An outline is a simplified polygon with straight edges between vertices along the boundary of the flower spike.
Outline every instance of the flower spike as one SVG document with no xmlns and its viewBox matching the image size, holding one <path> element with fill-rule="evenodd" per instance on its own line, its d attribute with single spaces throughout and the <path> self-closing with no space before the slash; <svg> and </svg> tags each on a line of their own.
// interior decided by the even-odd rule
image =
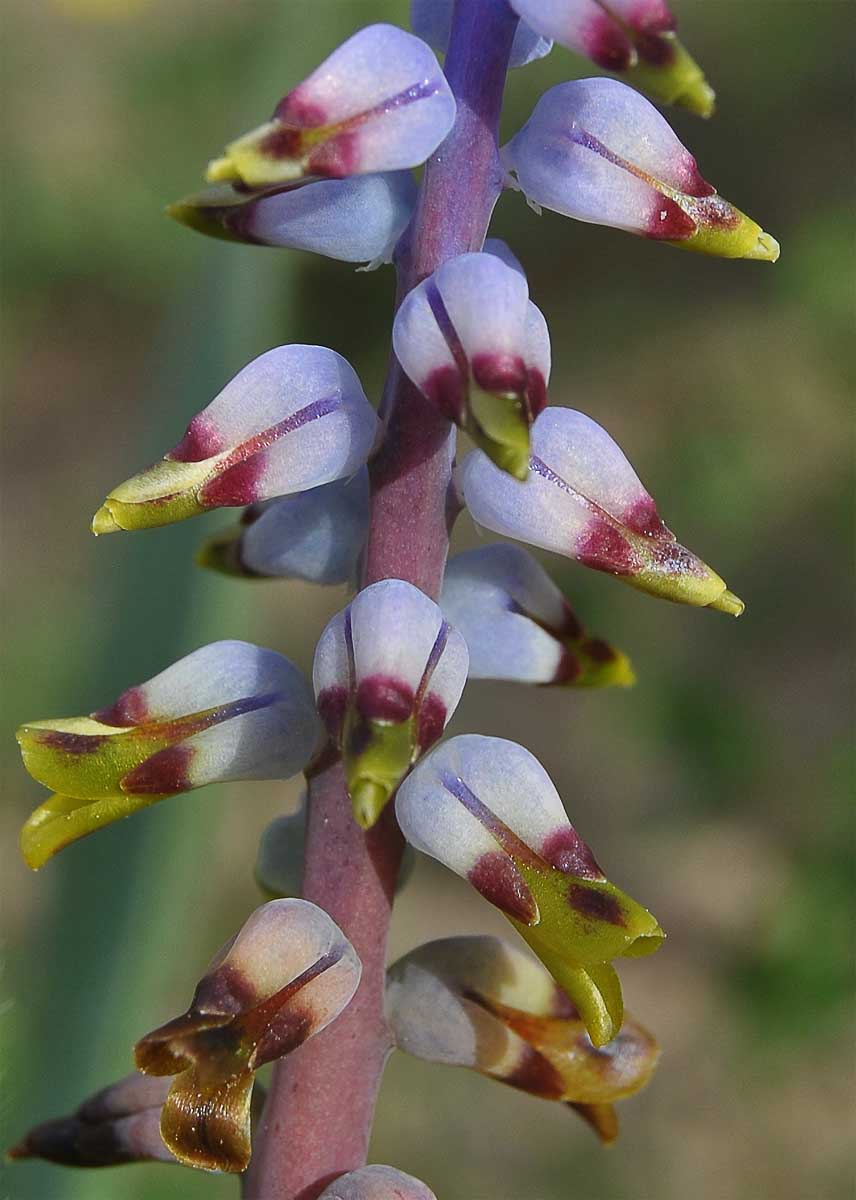
<svg viewBox="0 0 856 1200">
<path fill-rule="evenodd" d="M 361 466 L 354 477 L 247 508 L 239 525 L 207 540 L 196 558 L 200 565 L 231 575 L 252 578 L 276 578 L 297 579 L 324 585 L 348 583 L 354 579 L 368 528 L 369 510 L 368 470 Z"/>
<path fill-rule="evenodd" d="M 368 1165 L 342 1176 L 323 1191 L 317 1200 L 438 1200 L 433 1192 L 416 1178 L 389 1166 L 383 1165 Z"/>
<path fill-rule="evenodd" d="M 706 81 L 701 69 L 675 35 L 676 21 L 664 0 L 510 0 L 512 7 L 535 31 L 588 58 L 604 69 L 621 74 L 634 86 L 648 92 L 660 102 L 678 104 L 703 117 L 712 116 L 716 95 Z"/>
<path fill-rule="evenodd" d="M 348 607 L 331 620 L 318 641 L 312 673 L 319 713 L 334 743 L 342 750 L 346 778 L 356 820 L 365 829 L 372 827 L 409 767 L 439 739 L 460 698 L 466 680 L 468 657 L 463 636 L 446 622 L 439 607 L 419 589 L 402 580 L 387 579 L 365 588 Z"/>
<path fill-rule="evenodd" d="M 603 1046 L 616 1035 L 622 1024 L 623 1006 L 620 984 L 610 960 L 618 956 L 637 957 L 655 952 L 665 937 L 653 915 L 607 880 L 588 847 L 569 823 L 554 785 L 537 759 L 517 743 L 478 735 L 457 736 L 437 747 L 399 787 L 395 813 L 407 841 L 465 878 L 511 921 L 577 1008 L 594 1046 Z"/>
<path fill-rule="evenodd" d="M 719 257 L 777 261 L 780 245 L 751 219 L 723 199 L 700 175 L 694 157 L 685 149 L 661 114 L 640 94 L 613 79 L 593 78 L 557 85 L 542 96 L 528 121 L 501 152 L 506 169 L 513 171 L 529 201 L 581 221 L 605 225 L 680 247 Z"/>
<path fill-rule="evenodd" d="M 622 452 L 602 427 L 580 412 L 551 406 L 542 413 L 532 428 L 532 454 L 528 481 L 520 483 L 497 469 L 480 450 L 468 455 L 461 467 L 460 482 L 467 506 L 475 522 L 493 531 L 572 558 L 582 564 L 610 574 L 640 590 L 671 601 L 715 609 L 738 617 L 744 610 L 743 602 L 726 588 L 724 581 L 696 556 L 679 544 L 660 518 L 653 498 L 648 494 Z"/>
<path fill-rule="evenodd" d="M 463 634 L 469 650 L 469 678 L 508 680 L 527 683 L 584 686 L 631 686 L 636 679 L 627 657 L 600 638 L 589 636 L 560 590 L 535 558 L 521 547 L 504 544 L 492 544 L 457 555 L 448 562 L 440 604 L 447 617 Z"/>
<path fill-rule="evenodd" d="M 355 473 L 371 453 L 380 425 L 352 367 L 342 356 L 321 346 L 288 345 L 267 352 L 245 367 L 190 424 L 180 443 L 159 462 L 114 489 L 92 520 L 93 533 L 98 534 L 166 525 L 217 507 L 240 506 L 309 489 Z"/>
<path fill-rule="evenodd" d="M 439 53 L 446 53 L 450 35 L 454 0 L 410 0 L 410 23 L 414 33 Z M 553 41 L 541 36 L 524 21 L 520 21 L 513 40 L 509 62 L 509 68 L 518 68 L 545 57 L 552 49 Z"/>
<path fill-rule="evenodd" d="M 21 830 L 21 852 L 28 865 L 35 870 L 66 845 L 163 798 L 211 783 L 230 780 L 288 778 L 302 769 L 312 755 L 320 732 L 310 689 L 299 669 L 278 653 L 239 641 L 222 641 L 202 647 L 143 684 L 126 690 L 114 704 L 86 717 L 31 722 L 19 728 L 17 735 L 26 769 L 39 782 L 57 792 L 36 809 Z"/>
<path fill-rule="evenodd" d="M 250 1106 L 255 1070 L 293 1051 L 335 1019 L 350 1001 L 360 981 L 361 963 L 349 941 L 324 911 L 305 900 L 274 900 L 256 910 L 233 940 L 216 957 L 198 986 L 188 1011 L 140 1039 L 134 1051 L 138 1069 L 154 1076 L 175 1076 L 162 1110 L 160 1129 L 165 1144 L 183 1164 L 205 1169 L 232 1172 L 244 1171 L 251 1157 Z"/>
<path fill-rule="evenodd" d="M 542 1098 L 565 1102 L 591 1123 L 603 1142 L 615 1140 L 618 1129 L 613 1103 L 638 1091 L 649 1081 L 660 1053 L 655 1039 L 629 1016 L 606 1048 L 595 1049 L 574 1006 L 545 969 L 519 949 L 491 936 L 464 936 L 429 942 L 406 955 L 389 969 L 386 995 L 388 1016 L 395 1043 L 400 1050 L 429 1061 L 466 1067 Z"/>
<path fill-rule="evenodd" d="M 405 297 L 393 326 L 393 349 L 406 374 L 448 418 L 467 431 L 497 465 L 519 479 L 526 476 L 529 454 L 529 428 L 546 403 L 546 387 L 550 370 L 550 342 L 545 320 L 539 310 L 529 300 L 525 276 L 494 253 L 470 253 L 451 259 Z"/>
<path fill-rule="evenodd" d="M 334 51 L 318 68 L 279 102 L 271 120 L 227 146 L 224 156 L 208 165 L 208 182 L 235 182 L 257 188 L 309 177 L 343 178 L 352 175 L 400 170 L 421 165 L 444 139 L 453 125 L 457 104 L 432 50 L 418 38 L 390 24 L 376 24 L 360 30 Z"/>
<path fill-rule="evenodd" d="M 417 188 L 409 170 L 360 176 L 345 180 L 320 180 L 260 193 L 222 183 L 168 206 L 167 214 L 192 229 L 224 240 L 309 251 L 342 261 L 375 264 L 391 261 L 392 252 L 413 212 Z"/>
</svg>

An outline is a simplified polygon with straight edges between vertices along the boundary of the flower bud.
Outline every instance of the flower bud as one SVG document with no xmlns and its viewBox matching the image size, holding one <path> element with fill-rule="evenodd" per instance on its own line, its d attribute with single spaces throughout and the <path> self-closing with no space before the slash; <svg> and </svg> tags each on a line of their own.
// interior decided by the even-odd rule
<svg viewBox="0 0 856 1200">
<path fill-rule="evenodd" d="M 224 157 L 210 163 L 207 174 L 209 182 L 239 182 L 255 188 L 311 176 L 333 178 L 411 168 L 423 163 L 447 135 L 454 121 L 457 105 L 432 50 L 418 38 L 390 24 L 376 24 L 358 31 L 332 53 L 317 69 L 278 103 L 271 120 L 227 146 Z"/>
<path fill-rule="evenodd" d="M 314 661 L 313 678 L 319 713 L 333 741 L 342 751 L 346 778 L 356 820 L 364 829 L 372 826 L 411 765 L 439 738 L 456 707 L 466 681 L 468 657 L 464 638 L 444 620 L 441 609 L 419 589 L 402 580 L 386 579 L 362 590 L 349 606 L 330 621 L 319 639 Z"/>
<path fill-rule="evenodd" d="M 324 585 L 348 583 L 354 580 L 368 529 L 369 513 L 369 487 L 367 469 L 361 466 L 353 477 L 247 508 L 243 513 L 240 524 L 207 540 L 196 559 L 199 564 L 227 574 L 252 578 L 275 578 L 297 579 Z"/>
<path fill-rule="evenodd" d="M 678 104 L 703 117 L 709 117 L 714 111 L 715 95 L 698 66 L 675 35 L 676 22 L 664 0 L 510 0 L 513 8 L 535 31 L 590 59 L 602 68 L 624 75 L 633 86 L 648 92 L 661 102 Z"/>
<path fill-rule="evenodd" d="M 319 1200 L 436 1200 L 434 1193 L 425 1185 L 415 1178 L 386 1165 L 369 1165 L 343 1175 L 321 1193 Z"/>
<path fill-rule="evenodd" d="M 613 1102 L 635 1093 L 649 1081 L 660 1053 L 655 1039 L 630 1017 L 605 1048 L 595 1049 L 574 1006 L 544 968 L 525 953 L 492 936 L 464 936 L 433 941 L 410 952 L 389 968 L 386 994 L 388 1016 L 396 1047 L 421 1059 L 469 1068 L 545 1099 L 564 1101 L 583 1115 L 606 1142 L 618 1135 Z"/>
<path fill-rule="evenodd" d="M 210 1170 L 240 1172 L 250 1160 L 250 1106 L 255 1070 L 287 1054 L 328 1025 L 348 1005 L 358 985 L 362 966 L 352 946 L 325 911 L 304 900 L 273 900 L 255 911 L 235 938 L 217 956 L 198 985 L 189 1011 L 142 1038 L 134 1049 L 138 1068 L 149 1075 L 175 1076 L 162 1110 L 160 1129 L 165 1144 L 182 1163 Z"/>
<path fill-rule="evenodd" d="M 616 1035 L 622 1024 L 623 1005 L 619 980 L 609 961 L 616 956 L 635 957 L 655 952 L 665 936 L 651 913 L 607 881 L 590 850 L 570 824 L 556 790 L 540 762 L 521 746 L 509 741 L 474 734 L 452 738 L 435 749 L 399 787 L 395 812 L 404 835 L 415 848 L 435 858 L 467 880 L 511 921 L 576 1007 L 594 1045 L 603 1046 Z"/>
<path fill-rule="evenodd" d="M 226 240 L 309 251 L 346 262 L 366 262 L 375 266 L 391 260 L 393 250 L 414 210 L 417 188 L 409 170 L 360 176 L 342 180 L 322 180 L 283 187 L 279 190 L 259 193 L 221 183 L 169 206 L 167 214 L 196 231 Z"/>
<path fill-rule="evenodd" d="M 86 1100 L 71 1116 L 54 1119 L 33 1128 L 8 1153 L 12 1159 L 36 1157 L 67 1166 L 96 1167 L 148 1161 L 176 1162 L 175 1157 L 164 1144 L 159 1130 L 161 1110 L 170 1086 L 168 1081 L 150 1078 L 135 1072 Z"/>
<path fill-rule="evenodd" d="M 267 352 L 246 366 L 190 424 L 181 442 L 159 462 L 114 489 L 91 522 L 95 534 L 167 525 L 217 507 L 240 506 L 309 489 L 353 474 L 371 453 L 380 424 L 352 367 L 342 356 L 322 346 L 288 345 Z"/>
<path fill-rule="evenodd" d="M 468 645 L 470 678 L 511 680 L 516 682 L 584 686 L 629 686 L 636 680 L 627 657 L 600 638 L 589 636 L 564 596 L 541 565 L 521 547 L 504 544 L 492 544 L 457 555 L 448 562 L 440 603 L 445 615 L 460 630 Z"/>
<path fill-rule="evenodd" d="M 301 672 L 281 654 L 239 641 L 222 641 L 202 647 L 143 684 L 126 690 L 114 704 L 89 716 L 33 722 L 19 728 L 17 735 L 26 769 L 38 782 L 58 792 L 39 806 L 23 826 L 20 852 L 34 870 L 67 844 L 165 797 L 218 781 L 287 778 L 301 770 L 310 758 L 320 732 L 311 692 Z"/>
<path fill-rule="evenodd" d="M 410 23 L 414 33 L 439 53 L 446 53 L 451 30 L 452 13 L 454 0 L 410 0 Z M 521 67 L 546 56 L 552 48 L 552 41 L 539 35 L 525 21 L 520 21 L 513 40 L 509 62 L 509 68 Z"/>
<path fill-rule="evenodd" d="M 406 296 L 397 313 L 393 329 L 393 347 L 404 372 L 448 418 L 467 431 L 498 466 L 520 479 L 527 475 L 530 425 L 545 405 L 550 366 L 550 342 L 545 320 L 539 310 L 529 301 L 525 276 L 492 253 L 469 253 L 449 260 Z"/>
<path fill-rule="evenodd" d="M 582 221 L 605 225 L 713 256 L 777 261 L 779 244 L 748 217 L 722 198 L 700 175 L 694 158 L 683 146 L 660 113 L 638 93 L 615 80 L 594 78 L 557 85 L 542 95 L 529 120 L 502 151 L 505 168 L 514 172 L 528 201 Z"/>
<path fill-rule="evenodd" d="M 716 609 L 738 617 L 745 607 L 714 571 L 679 543 L 660 518 L 653 498 L 648 494 L 622 452 L 604 429 L 579 411 L 550 406 L 541 415 L 532 428 L 532 451 L 528 481 L 520 483 L 497 469 L 480 450 L 469 454 L 460 468 L 460 483 L 466 504 L 475 522 L 493 531 L 563 555 L 592 568 L 613 575 L 637 589 L 671 601 Z"/>
</svg>

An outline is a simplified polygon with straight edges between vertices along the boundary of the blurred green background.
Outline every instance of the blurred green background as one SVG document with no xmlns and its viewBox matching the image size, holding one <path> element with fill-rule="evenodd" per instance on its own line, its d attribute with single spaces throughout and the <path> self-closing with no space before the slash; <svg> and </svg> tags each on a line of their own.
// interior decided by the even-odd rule
<svg viewBox="0 0 856 1200">
<path fill-rule="evenodd" d="M 550 320 L 555 362 L 551 401 L 582 408 L 610 429 L 653 491 L 667 520 L 749 603 L 742 620 L 656 603 L 602 576 L 551 560 L 586 621 L 631 654 L 640 680 L 631 692 L 591 694 L 472 684 L 451 726 L 523 740 L 549 767 L 576 823 L 612 876 L 656 912 L 671 937 L 659 955 L 622 968 L 628 1005 L 663 1041 L 663 1064 L 648 1091 L 622 1106 L 623 1139 L 608 1153 L 565 1111 L 468 1074 L 395 1057 L 385 1079 L 371 1155 L 421 1176 L 446 1200 L 711 1200 L 775 1195 L 780 1200 L 852 1196 L 851 861 L 848 647 L 853 627 L 848 393 L 853 387 L 853 4 L 834 0 L 674 0 L 684 35 L 720 95 L 714 122 L 668 114 L 710 180 L 783 243 L 778 266 L 711 261 L 547 214 L 538 220 L 515 195 L 503 199 L 493 223 L 527 265 L 532 295 Z M 207 158 L 266 115 L 280 95 L 351 31 L 375 19 L 406 22 L 406 4 L 358 0 L 12 0 L 5 8 L 4 126 L 7 151 L 3 292 L 5 347 L 3 831 L 2 1123 L 4 1144 L 127 1070 L 134 1039 L 185 1007 L 207 958 L 259 901 L 250 873 L 258 834 L 273 815 L 297 803 L 298 785 L 249 784 L 211 789 L 167 802 L 78 844 L 32 876 L 16 856 L 17 828 L 43 793 L 19 768 L 11 730 L 24 719 L 89 711 L 209 639 L 238 636 L 273 646 L 309 667 L 316 635 L 345 593 L 277 583 L 249 585 L 199 572 L 191 555 L 205 533 L 230 523 L 227 514 L 95 543 L 87 523 L 107 490 L 173 445 L 190 417 L 250 358 L 282 341 L 324 342 L 346 355 L 377 397 L 387 349 L 393 277 L 295 254 L 208 241 L 162 218 L 164 204 L 196 188 Z M 234 1181 L 154 1166 L 81 1173 L 27 1162 L 8 1167 L 0 1192 L 8 1200 L 141 1200 L 236 1196 Z M 452 932 L 508 929 L 461 881 L 423 860 L 395 912 L 392 953 Z M 547 85 L 590 71 L 559 48 L 546 61 L 511 75 L 504 125 L 512 132 Z M 455 544 L 475 538 L 464 517 Z"/>
</svg>

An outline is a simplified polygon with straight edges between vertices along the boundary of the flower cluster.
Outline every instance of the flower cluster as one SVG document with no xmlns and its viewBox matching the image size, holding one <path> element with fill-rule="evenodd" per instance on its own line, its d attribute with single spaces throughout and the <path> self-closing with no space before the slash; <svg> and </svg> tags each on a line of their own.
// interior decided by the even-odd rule
<svg viewBox="0 0 856 1200">
<path fill-rule="evenodd" d="M 420 1058 L 464 1066 L 578 1111 L 606 1142 L 618 1133 L 613 1103 L 643 1087 L 657 1063 L 657 1042 L 625 1012 L 614 960 L 651 954 L 666 937 L 654 916 L 606 877 L 541 763 L 517 743 L 476 733 L 443 738 L 469 678 L 541 685 L 626 686 L 635 680 L 627 655 L 587 630 L 544 565 L 519 545 L 487 544 L 446 559 L 446 531 L 419 534 L 420 516 L 430 507 L 453 520 L 464 508 L 477 526 L 591 567 L 653 596 L 738 616 L 744 607 L 716 572 L 677 541 L 621 449 L 592 417 L 548 402 L 552 350 L 546 320 L 532 300 L 524 269 L 506 245 L 484 236 L 500 192 L 522 190 L 532 206 L 720 257 L 775 261 L 779 246 L 760 227 L 716 193 L 659 112 L 624 82 L 599 77 L 553 86 L 501 151 L 494 116 L 478 195 L 485 227 L 449 245 L 455 217 L 430 190 L 432 180 L 475 134 L 452 82 L 474 6 L 443 0 L 413 0 L 413 34 L 383 23 L 358 31 L 279 101 L 270 120 L 232 143 L 208 168 L 210 188 L 171 207 L 171 216 L 204 233 L 242 242 L 307 250 L 347 262 L 396 263 L 400 284 L 389 393 L 378 416 L 351 364 L 331 348 L 290 344 L 270 350 L 244 368 L 188 425 L 179 443 L 154 465 L 112 490 L 91 523 L 95 534 L 162 526 L 223 506 L 243 509 L 237 525 L 205 542 L 197 561 L 229 575 L 349 586 L 354 594 L 319 634 L 311 682 L 283 655 L 241 641 L 203 646 L 88 716 L 28 722 L 17 733 L 26 769 L 52 793 L 24 824 L 20 849 L 33 869 L 86 834 L 159 800 L 216 781 L 308 777 L 310 816 L 316 779 L 335 771 L 353 853 L 372 855 L 397 822 L 410 847 L 443 863 L 503 914 L 536 957 L 492 938 L 462 937 L 422 945 L 390 968 L 385 995 L 394 1044 Z M 86 1102 L 74 1115 L 34 1129 L 12 1152 L 81 1165 L 164 1158 L 211 1170 L 242 1172 L 250 1162 L 253 1083 L 259 1067 L 290 1054 L 340 1016 L 357 990 L 363 965 L 345 933 L 320 906 L 297 897 L 302 860 L 313 853 L 302 812 L 274 822 L 263 835 L 255 873 L 268 900 L 213 959 L 186 1012 L 141 1038 L 135 1051 L 139 1072 Z M 500 72 L 538 60 L 558 41 L 655 95 L 708 116 L 714 95 L 675 35 L 675 21 L 662 0 L 503 0 L 479 0 L 480 9 L 505 30 Z M 432 1200 L 426 1185 L 386 1165 L 326 1175 L 325 1200 Z M 413 513 L 399 514 L 397 570 L 378 562 L 385 488 L 434 456 L 443 466 L 426 501 L 424 474 L 412 490 Z M 434 591 L 409 563 L 410 537 L 439 563 Z M 473 439 L 451 478 L 455 426 Z M 404 426 L 412 443 L 396 460 L 395 431 Z M 478 78 L 478 56 L 471 46 L 467 79 Z M 410 435 L 423 427 L 434 431 L 422 445 Z M 448 55 L 446 77 L 431 47 Z M 419 186 L 410 171 L 429 162 Z"/>
</svg>

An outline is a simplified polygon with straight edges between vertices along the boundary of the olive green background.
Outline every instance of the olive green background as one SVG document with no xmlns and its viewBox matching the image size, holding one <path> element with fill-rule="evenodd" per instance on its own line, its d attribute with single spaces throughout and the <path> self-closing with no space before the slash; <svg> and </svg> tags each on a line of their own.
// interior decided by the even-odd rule
<svg viewBox="0 0 856 1200">
<path fill-rule="evenodd" d="M 640 680 L 631 692 L 578 693 L 471 684 L 451 728 L 513 737 L 531 747 L 555 778 L 572 818 L 615 880 L 653 909 L 671 936 L 659 955 L 621 968 L 628 1005 L 663 1041 L 663 1063 L 647 1092 L 622 1106 L 623 1138 L 606 1153 L 568 1112 L 464 1072 L 395 1057 L 385 1079 L 371 1155 L 423 1177 L 444 1200 L 686 1200 L 843 1198 L 852 1194 L 851 861 L 848 653 L 852 622 L 850 414 L 853 368 L 853 4 L 834 0 L 674 0 L 684 36 L 720 94 L 714 121 L 669 113 L 709 180 L 782 241 L 779 265 L 713 261 L 529 209 L 518 195 L 503 198 L 492 226 L 521 256 L 553 337 L 552 402 L 581 408 L 606 426 L 626 451 L 681 539 L 711 563 L 749 604 L 742 620 L 668 606 L 555 557 L 549 562 L 590 627 L 630 653 Z M 109 488 L 161 454 L 231 375 L 259 352 L 287 340 L 327 343 L 351 359 L 372 398 L 378 395 L 388 346 L 392 277 L 294 253 L 210 242 L 162 218 L 164 204 L 196 188 L 206 160 L 269 113 L 276 99 L 354 29 L 377 18 L 406 23 L 406 4 L 343 0 L 11 0 L 5 13 L 3 318 L 5 336 L 3 805 L 0 1123 L 5 1144 L 127 1070 L 134 1039 L 185 1007 L 208 957 L 259 901 L 250 873 L 258 834 L 273 815 L 297 803 L 298 783 L 216 787 L 169 801 L 72 847 L 34 876 L 17 859 L 16 830 L 43 793 L 19 768 L 11 732 L 21 720 L 89 711 L 207 640 L 237 636 L 277 647 L 308 668 L 319 628 L 344 601 L 344 591 L 220 579 L 193 566 L 193 548 L 230 514 L 94 542 L 87 523 Z M 83 1173 L 26 1162 L 6 1168 L 3 1200 L 142 1200 L 236 1196 L 235 1182 L 156 1165 Z M 397 954 L 431 936 L 508 927 L 457 878 L 423 860 L 396 910 L 391 946 Z M 559 48 L 547 60 L 511 75 L 504 124 L 510 134 L 549 84 L 591 71 Z M 469 545 L 476 536 L 464 515 L 454 541 Z"/>
</svg>

